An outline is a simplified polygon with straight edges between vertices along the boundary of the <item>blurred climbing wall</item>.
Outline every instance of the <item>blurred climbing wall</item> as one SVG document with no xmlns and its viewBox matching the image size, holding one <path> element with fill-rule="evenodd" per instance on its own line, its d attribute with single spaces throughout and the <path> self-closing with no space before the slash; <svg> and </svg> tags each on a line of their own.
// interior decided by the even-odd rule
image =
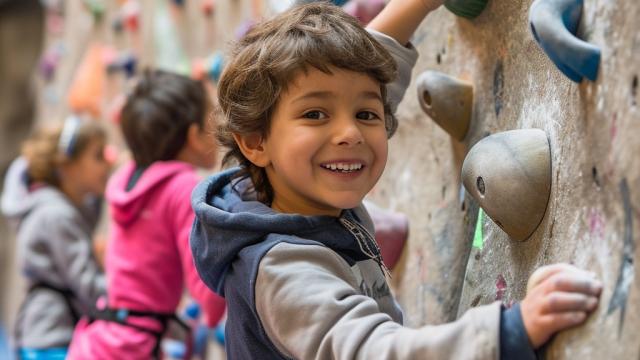
<svg viewBox="0 0 640 360">
<path fill-rule="evenodd" d="M 269 11 L 262 1 L 250 0 L 211 1 L 205 0 L 43 0 L 45 12 L 42 28 L 29 24 L 33 31 L 44 31 L 44 41 L 40 60 L 33 70 L 34 83 L 37 89 L 36 122 L 43 123 L 62 120 L 71 112 L 88 115 L 104 124 L 110 132 L 111 141 L 117 150 L 119 163 L 129 157 L 118 129 L 118 114 L 127 90 L 140 72 L 147 67 L 161 68 L 202 79 L 214 97 L 215 83 L 224 60 L 222 52 L 228 43 L 247 30 L 249 26 Z M 8 327 L 13 324 L 17 309 L 25 293 L 24 282 L 15 263 L 14 240 L 11 235 L 6 237 L 2 226 L 3 240 L 1 248 L 8 261 L 0 263 L 3 280 L 1 293 L 2 321 Z M 3 20 L 2 35 L 11 36 L 18 47 L 20 32 L 26 41 L 28 34 L 17 25 L 5 32 L 9 25 L 23 21 L 18 17 L 12 17 L 12 24 Z M 5 55 L 4 60 L 17 69 L 24 60 Z M 211 358 L 225 358 L 220 347 L 216 345 L 210 352 Z M 107 231 L 104 220 L 99 232 Z M 23 138 L 15 130 L 16 142 Z"/>
<path fill-rule="evenodd" d="M 419 109 L 415 82 L 411 85 L 399 110 L 401 125 L 391 142 L 389 163 L 380 183 L 372 192 L 371 199 L 379 205 L 407 213 L 411 219 L 410 240 L 393 275 L 393 287 L 405 311 L 406 322 L 412 326 L 442 323 L 455 319 L 468 308 L 500 299 L 508 304 L 524 297 L 527 277 L 540 265 L 557 262 L 569 262 L 596 272 L 606 284 L 599 309 L 584 327 L 559 335 L 548 349 L 549 358 L 638 358 L 640 350 L 636 340 L 640 325 L 640 278 L 635 276 L 636 240 L 640 231 L 640 142 L 635 138 L 640 130 L 637 87 L 640 70 L 640 33 L 636 20 L 640 15 L 640 4 L 634 1 L 586 0 L 578 35 L 603 49 L 598 80 L 576 84 L 561 74 L 536 44 L 529 29 L 527 14 L 531 1 L 489 0 L 486 10 L 475 20 L 460 19 L 443 8 L 429 15 L 412 40 L 422 55 L 414 72 L 414 79 L 424 70 L 437 70 L 473 83 L 475 91 L 472 125 L 463 142 L 454 141 Z M 127 86 L 132 54 L 138 67 L 158 66 L 188 74 L 215 73 L 214 56 L 250 22 L 269 15 L 288 1 L 218 0 L 211 16 L 202 10 L 204 0 L 142 0 L 138 9 L 124 6 L 132 1 L 50 1 L 52 8 L 48 15 L 45 54 L 38 81 L 40 92 L 39 121 L 62 117 L 68 110 L 66 96 L 87 50 L 96 45 L 102 49 L 102 67 L 111 67 L 100 88 L 99 117 L 108 125 L 116 118 L 118 103 Z M 489 134 L 519 128 L 539 128 L 545 131 L 551 144 L 552 170 L 552 189 L 547 211 L 538 229 L 527 242 L 515 243 L 486 216 L 478 220 L 478 205 L 461 187 L 459 176 L 464 155 L 472 145 Z M 207 81 L 215 92 L 215 81 Z"/>
<path fill-rule="evenodd" d="M 422 55 L 414 72 L 414 81 L 400 109 L 401 125 L 390 146 L 390 159 L 382 180 L 372 196 L 378 203 L 408 213 L 411 221 L 410 240 L 392 280 L 409 324 L 442 323 L 456 318 L 469 308 L 499 300 L 508 304 L 524 298 L 528 276 L 540 265 L 566 261 L 595 272 L 605 282 L 600 307 L 584 327 L 558 335 L 547 350 L 547 357 L 557 359 L 637 359 L 640 353 L 637 339 L 640 328 L 640 276 L 636 276 L 639 250 L 636 244 L 640 231 L 640 96 L 637 89 L 640 72 L 640 29 L 636 19 L 640 16 L 640 3 L 635 1 L 585 0 L 578 35 L 601 48 L 602 56 L 597 81 L 574 84 L 557 69 L 535 42 L 528 25 L 528 11 L 532 1 L 489 0 L 487 9 L 474 20 L 458 18 L 443 8 L 431 14 L 422 25 L 413 40 Z M 552 191 L 545 216 L 537 231 L 525 242 L 514 242 L 485 215 L 477 232 L 478 204 L 461 189 L 459 175 L 465 152 L 487 134 L 522 128 L 538 128 L 546 131 L 551 147 L 552 169 Z M 419 109 L 415 78 L 424 70 L 437 70 L 472 83 L 475 91 L 472 123 L 467 137 L 461 142 L 452 139 Z"/>
</svg>

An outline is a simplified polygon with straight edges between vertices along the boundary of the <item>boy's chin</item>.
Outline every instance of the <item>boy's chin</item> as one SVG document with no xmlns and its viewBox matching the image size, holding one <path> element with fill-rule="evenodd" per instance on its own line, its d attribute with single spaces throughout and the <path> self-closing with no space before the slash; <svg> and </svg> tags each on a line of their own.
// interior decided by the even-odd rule
<svg viewBox="0 0 640 360">
<path fill-rule="evenodd" d="M 342 210 L 357 208 L 361 204 L 362 200 L 362 197 L 353 197 L 355 198 L 347 199 L 341 199 L 337 200 L 331 204 L 334 208 Z"/>
</svg>

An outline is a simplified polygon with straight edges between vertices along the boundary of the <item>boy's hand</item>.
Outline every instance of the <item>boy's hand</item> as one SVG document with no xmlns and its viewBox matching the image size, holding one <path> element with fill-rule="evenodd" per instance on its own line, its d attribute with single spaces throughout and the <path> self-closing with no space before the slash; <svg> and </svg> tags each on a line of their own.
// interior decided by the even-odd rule
<svg viewBox="0 0 640 360">
<path fill-rule="evenodd" d="M 585 321 L 588 314 L 596 308 L 602 288 L 602 283 L 596 279 L 594 274 L 579 269 L 571 265 L 565 264 L 556 264 L 542 267 L 535 271 L 529 280 L 525 299 L 520 303 L 523 322 L 530 341 L 534 348 L 540 347 L 555 333 L 565 329 L 579 325 Z"/>
</svg>

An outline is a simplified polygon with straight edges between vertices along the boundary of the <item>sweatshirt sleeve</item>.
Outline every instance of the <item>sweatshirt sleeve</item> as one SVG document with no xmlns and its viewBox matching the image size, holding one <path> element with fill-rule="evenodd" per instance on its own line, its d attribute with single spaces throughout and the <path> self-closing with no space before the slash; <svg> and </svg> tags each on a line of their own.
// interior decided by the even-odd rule
<svg viewBox="0 0 640 360">
<path fill-rule="evenodd" d="M 444 325 L 423 327 L 414 329 L 404 327 L 393 321 L 390 316 L 382 312 L 374 300 L 357 292 L 356 280 L 347 263 L 334 252 L 322 246 L 279 243 L 263 257 L 259 267 L 255 287 L 256 310 L 266 334 L 280 352 L 285 356 L 298 359 L 417 359 L 498 359 L 500 304 L 496 303 L 470 310 L 458 321 Z"/>
<path fill-rule="evenodd" d="M 180 258 L 184 280 L 187 288 L 190 294 L 203 310 L 206 322 L 209 327 L 213 327 L 219 322 L 223 315 L 226 307 L 224 299 L 209 289 L 202 281 L 197 272 L 189 243 L 189 238 L 194 218 L 194 213 L 191 207 L 190 197 L 192 189 L 196 186 L 198 179 L 195 174 L 188 174 L 193 176 L 184 176 L 175 189 L 176 199 L 173 212 L 177 239 L 177 246 Z"/>
<path fill-rule="evenodd" d="M 500 338 L 500 352 L 502 360 L 510 360 L 529 359 L 536 360 L 536 355 L 529 341 L 528 335 L 524 326 L 521 313 L 520 304 L 517 304 L 508 309 L 502 309 L 501 313 Z"/>
<path fill-rule="evenodd" d="M 57 270 L 63 278 L 65 283 L 79 300 L 87 306 L 94 306 L 98 298 L 106 293 L 106 281 L 105 276 L 93 253 L 92 240 L 77 220 L 70 216 L 60 215 L 55 208 L 50 208 L 41 213 L 42 219 L 40 231 L 42 232 L 41 237 L 49 243 L 53 261 Z"/>
<path fill-rule="evenodd" d="M 395 113 L 399 104 L 402 100 L 411 80 L 412 71 L 418 59 L 418 52 L 410 42 L 407 46 L 403 46 L 390 36 L 372 29 L 366 29 L 370 34 L 389 52 L 396 62 L 398 71 L 397 78 L 391 83 L 387 85 L 388 97 L 391 107 L 393 113 Z"/>
</svg>

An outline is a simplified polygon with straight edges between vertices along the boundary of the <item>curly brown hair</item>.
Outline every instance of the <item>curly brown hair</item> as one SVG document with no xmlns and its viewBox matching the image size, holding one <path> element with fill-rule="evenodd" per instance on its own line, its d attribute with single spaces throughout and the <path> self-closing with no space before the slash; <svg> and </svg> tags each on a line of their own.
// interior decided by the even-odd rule
<svg viewBox="0 0 640 360">
<path fill-rule="evenodd" d="M 391 55 L 351 16 L 338 7 L 324 2 L 319 2 L 295 7 L 269 20 L 257 25 L 233 47 L 230 60 L 223 73 L 218 86 L 218 99 L 223 120 L 218 127 L 217 138 L 220 144 L 228 149 L 222 163 L 226 166 L 234 160 L 242 167 L 237 177 L 250 177 L 259 201 L 270 204 L 273 198 L 273 191 L 263 168 L 256 166 L 244 157 L 232 134 L 245 135 L 258 133 L 265 139 L 269 134 L 271 116 L 281 95 L 296 75 L 312 67 L 331 75 L 331 66 L 368 75 L 379 83 L 384 104 L 386 129 L 389 137 L 396 131 L 397 121 L 387 101 L 386 85 L 396 77 L 397 67 Z"/>
<path fill-rule="evenodd" d="M 107 134 L 104 128 L 95 120 L 83 120 L 75 131 L 74 135 L 74 143 L 71 150 L 66 152 L 60 149 L 60 137 L 64 126 L 64 122 L 57 122 L 39 126 L 32 134 L 22 145 L 22 155 L 26 160 L 28 164 L 27 171 L 30 181 L 35 183 L 39 182 L 43 182 L 53 186 L 59 187 L 58 168 L 66 161 L 72 161 L 80 156 L 88 146 L 92 140 L 99 140 L 106 141 Z"/>
</svg>

